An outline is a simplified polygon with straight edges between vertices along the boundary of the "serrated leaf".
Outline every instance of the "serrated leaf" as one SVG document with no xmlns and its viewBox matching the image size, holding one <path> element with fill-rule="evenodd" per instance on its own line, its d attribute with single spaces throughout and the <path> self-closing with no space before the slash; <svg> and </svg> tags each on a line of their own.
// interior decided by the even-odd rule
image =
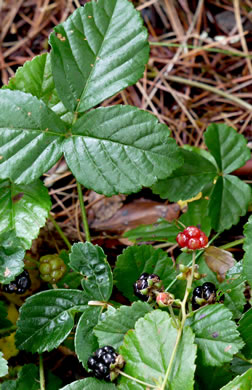
<svg viewBox="0 0 252 390">
<path fill-rule="evenodd" d="M 27 364 L 22 367 L 22 368 L 18 375 L 18 380 L 17 378 L 16 384 L 17 390 L 28 390 L 26 389 L 33 390 L 38 390 L 39 375 L 39 371 L 37 366 L 33 364 Z"/>
<path fill-rule="evenodd" d="M 239 322 L 239 325 L 238 330 L 240 333 L 244 342 L 245 342 L 245 345 L 242 352 L 244 353 L 244 354 L 248 359 L 252 359 L 252 308 L 251 308 L 245 313 L 244 313 Z"/>
<path fill-rule="evenodd" d="M 136 322 L 139 318 L 144 317 L 147 313 L 152 311 L 151 307 L 148 303 L 140 302 L 136 302 L 131 306 L 122 306 L 110 315 L 106 315 L 105 319 L 99 321 L 95 327 L 94 332 L 97 338 L 98 338 L 99 346 L 109 345 L 113 346 L 116 350 L 120 347 L 123 342 L 124 337 L 128 330 L 134 328 Z"/>
<path fill-rule="evenodd" d="M 230 173 L 244 165 L 246 161 L 250 159 L 251 153 L 247 146 L 247 142 L 244 136 L 240 134 L 238 134 L 236 130 L 230 127 L 225 124 L 211 124 L 207 129 L 204 135 L 205 142 L 209 150 L 214 157 L 218 165 L 220 171 L 226 173 Z"/>
<path fill-rule="evenodd" d="M 167 256 L 167 253 L 159 249 L 155 249 L 150 245 L 142 245 L 140 246 L 132 246 L 124 250 L 122 254 L 118 256 L 115 268 L 114 269 L 114 275 L 115 283 L 118 289 L 131 301 L 137 300 L 133 293 L 133 284 L 143 272 L 152 273 L 157 274 L 166 286 L 176 277 L 176 273 L 173 267 L 172 259 Z"/>
<path fill-rule="evenodd" d="M 108 301 L 111 295 L 113 286 L 113 277 L 110 266 L 106 259 L 103 249 L 97 245 L 94 245 L 88 242 L 84 243 L 77 243 L 73 245 L 70 255 L 70 261 L 69 266 L 74 270 L 86 277 L 82 281 L 82 286 L 89 300 L 95 300 Z"/>
<path fill-rule="evenodd" d="M 65 288 L 76 289 L 81 285 L 81 281 L 83 277 L 77 272 L 71 270 L 69 264 L 70 260 L 68 251 L 62 250 L 59 254 L 59 256 L 64 262 L 66 266 L 66 271 L 64 275 L 57 283 L 57 287 L 60 288 Z"/>
<path fill-rule="evenodd" d="M 68 385 L 63 388 L 59 389 L 62 390 L 116 390 L 116 386 L 114 384 L 110 383 L 105 383 L 104 381 L 98 380 L 94 378 L 87 378 L 83 380 L 79 380 Z"/>
<path fill-rule="evenodd" d="M 59 99 L 57 95 L 51 69 L 50 57 L 50 53 L 45 53 L 35 57 L 30 61 L 25 62 L 23 66 L 18 68 L 15 76 L 10 79 L 8 85 L 4 86 L 3 89 L 19 90 L 24 92 L 29 93 L 44 101 L 50 108 L 59 102 Z"/>
<path fill-rule="evenodd" d="M 53 74 L 58 94 L 66 107 L 71 111 L 86 111 L 111 96 L 125 88 L 136 83 L 143 74 L 149 55 L 148 36 L 141 17 L 128 0 L 101 0 L 89 3 L 78 9 L 63 23 L 55 27 L 49 41 L 52 47 L 51 53 Z"/>
<path fill-rule="evenodd" d="M 149 241 L 163 241 L 167 242 L 176 243 L 176 238 L 177 234 L 182 230 L 174 224 L 176 223 L 171 223 L 163 219 L 161 219 L 156 222 L 157 223 L 145 225 L 141 225 L 124 233 L 123 236 L 134 242 Z"/>
<path fill-rule="evenodd" d="M 97 192 L 110 196 L 119 192 L 124 193 L 136 192 L 143 186 L 149 187 L 159 178 L 167 177 L 172 171 L 182 163 L 180 152 L 174 140 L 169 137 L 169 129 L 164 125 L 159 123 L 153 115 L 135 107 L 118 105 L 110 107 L 103 107 L 89 112 L 76 121 L 72 129 L 73 136 L 66 140 L 64 144 L 64 153 L 68 165 L 79 182 L 88 188 L 92 188 Z"/>
<path fill-rule="evenodd" d="M 243 260 L 243 273 L 251 287 L 252 287 L 252 216 L 250 216 L 247 223 L 245 224 L 244 229 L 244 234 L 245 238 L 243 248 L 244 249 L 245 253 Z"/>
<path fill-rule="evenodd" d="M 236 287 L 244 285 L 244 283 L 246 280 L 246 279 L 243 273 L 243 265 L 241 261 L 239 262 L 238 262 L 231 268 L 227 271 L 226 276 L 225 283 L 223 287 L 222 285 L 222 291 L 224 292 L 227 290 L 236 288 Z"/>
<path fill-rule="evenodd" d="M 0 237 L 0 283 L 4 283 L 6 284 L 13 280 L 15 276 L 21 273 L 23 269 L 24 265 L 23 260 L 25 255 L 25 251 L 20 240 L 16 236 L 14 231 L 10 231 L 3 233 Z"/>
<path fill-rule="evenodd" d="M 242 375 L 237 377 L 232 381 L 225 386 L 220 389 L 223 390 L 251 390 L 252 376 L 252 368 L 248 370 Z"/>
<path fill-rule="evenodd" d="M 173 201 L 186 200 L 191 198 L 198 194 L 203 189 L 206 184 L 213 182 L 214 179 L 217 173 L 216 168 L 211 162 L 197 153 L 181 149 L 181 153 L 184 159 L 184 164 L 178 168 L 164 180 L 160 180 L 155 184 L 153 185 L 152 189 L 155 194 L 159 194 L 163 198 Z"/>
<path fill-rule="evenodd" d="M 8 366 L 7 362 L 3 357 L 3 355 L 1 351 L 0 352 L 0 377 L 2 377 L 6 375 L 7 375 L 8 371 Z"/>
<path fill-rule="evenodd" d="M 235 260 L 230 252 L 224 250 L 220 248 L 214 246 L 210 246 L 205 249 L 203 255 L 206 262 L 206 263 L 211 270 L 217 274 L 218 278 L 220 281 L 224 281 L 225 277 L 227 271 L 235 265 Z"/>
<path fill-rule="evenodd" d="M 79 360 L 83 365 L 86 370 L 88 370 L 87 363 L 88 359 L 97 348 L 99 347 L 97 339 L 93 331 L 98 322 L 99 317 L 101 313 L 102 308 L 98 306 L 87 306 L 85 310 L 84 310 L 80 319 L 77 326 L 75 336 L 75 351 Z"/>
<path fill-rule="evenodd" d="M 198 346 L 198 356 L 203 365 L 212 366 L 220 366 L 225 363 L 231 361 L 234 354 L 238 352 L 242 348 L 244 344 L 242 340 L 239 336 L 235 322 L 231 320 L 232 314 L 224 305 L 218 304 L 203 306 L 199 311 L 195 313 L 193 317 L 188 320 L 188 323 L 195 334 L 195 342 Z"/>
<path fill-rule="evenodd" d="M 127 374 L 152 385 L 159 385 L 163 382 L 176 341 L 178 330 L 173 327 L 171 319 L 167 313 L 159 310 L 155 310 L 144 317 L 138 320 L 135 326 L 135 330 L 130 330 L 125 336 L 123 345 L 121 346 L 120 351 L 126 361 L 126 365 L 124 370 Z M 169 376 L 164 384 L 163 389 L 178 390 L 193 390 L 193 381 L 195 367 L 194 362 L 196 355 L 196 346 L 193 344 L 194 340 L 194 336 L 190 328 L 186 327 L 183 331 L 183 335 L 180 340 Z M 120 383 L 124 383 L 125 379 L 121 378 Z"/>
<path fill-rule="evenodd" d="M 210 234 L 211 228 L 211 223 L 210 219 L 208 215 L 208 206 L 209 202 L 206 198 L 201 198 L 201 199 L 193 201 L 188 203 L 188 210 L 183 214 L 182 215 L 179 220 L 186 226 L 199 226 L 202 231 L 208 236 Z"/>
<path fill-rule="evenodd" d="M 40 228 L 44 225 L 51 207 L 51 200 L 47 189 L 39 179 L 37 181 L 28 185 L 18 185 L 13 183 L 8 180 L 0 181 L 0 234 L 7 231 L 13 230 L 18 238 L 20 239 L 25 249 L 30 249 L 32 242 L 32 240 L 38 236 Z"/>
<path fill-rule="evenodd" d="M 77 290 L 58 289 L 41 292 L 28 298 L 20 310 L 20 316 L 17 324 L 18 328 L 16 334 L 16 344 L 19 349 L 28 351 L 41 353 L 45 351 L 49 351 L 57 347 L 67 337 L 74 325 L 74 314 L 85 309 L 88 300 L 82 292 Z"/>
<path fill-rule="evenodd" d="M 223 176 L 219 176 L 216 183 L 213 188 L 210 198 L 209 207 L 209 215 L 211 219 L 211 224 L 215 231 L 219 232 L 219 233 L 225 230 L 238 223 L 241 216 L 245 215 L 247 211 L 249 202 L 251 197 L 251 188 L 237 177 L 229 175 Z"/>
<path fill-rule="evenodd" d="M 34 96 L 18 91 L 0 90 L 0 104 L 1 108 L 0 115 L 0 178 L 4 179 L 8 178 L 17 184 L 30 183 L 37 179 L 57 162 L 62 154 L 61 148 L 67 132 L 64 122 L 51 110 L 44 103 Z"/>
</svg>

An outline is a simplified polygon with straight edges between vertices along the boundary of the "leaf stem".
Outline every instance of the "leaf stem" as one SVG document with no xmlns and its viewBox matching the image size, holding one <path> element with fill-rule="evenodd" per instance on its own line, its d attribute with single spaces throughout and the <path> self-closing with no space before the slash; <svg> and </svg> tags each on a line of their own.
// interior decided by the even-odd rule
<svg viewBox="0 0 252 390">
<path fill-rule="evenodd" d="M 231 248 L 238 245 L 243 244 L 245 239 L 243 237 L 242 239 L 236 240 L 234 241 L 221 246 L 219 248 L 224 250 L 227 249 Z"/>
<path fill-rule="evenodd" d="M 176 328 L 178 329 L 179 327 L 177 320 L 174 314 L 174 312 L 172 306 L 168 306 L 169 311 L 172 318 L 174 322 Z"/>
<path fill-rule="evenodd" d="M 81 185 L 77 180 L 77 188 L 80 205 L 80 206 L 82 217 L 84 228 L 85 233 L 86 241 L 90 242 L 91 240 L 88 223 L 87 216 L 84 204 L 82 190 Z"/>
<path fill-rule="evenodd" d="M 60 227 L 51 214 L 49 214 L 49 218 L 53 224 L 55 228 L 59 234 L 62 239 L 65 243 L 69 250 L 71 250 L 71 244 L 66 236 Z"/>
<path fill-rule="evenodd" d="M 41 353 L 39 356 L 39 366 L 40 382 L 40 390 L 46 390 L 45 387 L 45 379 L 44 372 L 43 361 L 43 357 Z"/>
<path fill-rule="evenodd" d="M 157 386 L 150 384 L 147 383 L 131 376 L 120 370 L 117 370 L 117 372 L 118 372 L 123 376 L 127 378 L 143 385 L 148 386 L 146 387 L 157 389 Z"/>
</svg>

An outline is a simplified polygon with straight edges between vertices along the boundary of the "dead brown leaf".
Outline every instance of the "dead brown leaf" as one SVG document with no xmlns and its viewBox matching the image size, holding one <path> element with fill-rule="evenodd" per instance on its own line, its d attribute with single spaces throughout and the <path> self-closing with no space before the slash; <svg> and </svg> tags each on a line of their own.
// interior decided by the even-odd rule
<svg viewBox="0 0 252 390">
<path fill-rule="evenodd" d="M 235 264 L 235 261 L 231 253 L 222 249 L 218 248 L 214 246 L 210 246 L 205 250 L 204 255 L 204 257 L 206 262 L 208 266 L 213 272 L 217 273 L 217 277 L 220 282 L 224 280 L 226 272 Z"/>
</svg>

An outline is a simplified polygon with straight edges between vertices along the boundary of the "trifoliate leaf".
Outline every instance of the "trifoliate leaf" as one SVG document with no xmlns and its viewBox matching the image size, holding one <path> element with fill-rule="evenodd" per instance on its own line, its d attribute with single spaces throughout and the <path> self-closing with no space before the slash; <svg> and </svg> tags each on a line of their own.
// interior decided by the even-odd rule
<svg viewBox="0 0 252 390">
<path fill-rule="evenodd" d="M 103 251 L 102 248 L 97 245 L 94 245 L 88 242 L 84 243 L 77 243 L 73 245 L 72 250 L 70 256 L 70 261 L 69 266 L 75 271 L 80 273 L 85 277 L 82 281 L 82 286 L 85 292 L 85 296 L 90 300 L 95 300 L 108 301 L 111 295 L 113 286 L 113 277 L 110 266 L 106 259 L 106 256 Z"/>
<path fill-rule="evenodd" d="M 18 326 L 16 337 L 16 344 L 19 349 L 28 351 L 41 353 L 45 351 L 49 351 L 58 346 L 68 335 L 74 326 L 74 313 L 84 311 L 88 302 L 83 292 L 77 290 L 63 289 L 58 289 L 41 292 L 28 298 L 20 310 L 20 316 L 17 324 Z"/>
<path fill-rule="evenodd" d="M 113 346 L 117 350 L 118 348 L 123 342 L 124 337 L 128 330 L 134 328 L 136 321 L 152 310 L 151 306 L 147 303 L 141 302 L 136 302 L 131 306 L 122 306 L 118 309 L 110 314 L 106 316 L 104 320 L 100 320 L 95 327 L 94 332 L 98 340 L 100 346 L 109 345 Z"/>
<path fill-rule="evenodd" d="M 232 314 L 224 305 L 218 304 L 203 306 L 199 311 L 194 314 L 193 317 L 188 319 L 188 323 L 195 334 L 195 342 L 198 346 L 198 356 L 203 365 L 212 366 L 220 366 L 226 362 L 231 361 L 234 354 L 238 352 L 242 348 L 244 344 L 239 335 L 235 322 L 231 320 Z"/>
<path fill-rule="evenodd" d="M 148 36 L 147 31 L 143 25 L 143 20 L 130 2 L 126 0 L 101 0 L 88 3 L 83 7 L 78 8 L 65 22 L 55 27 L 49 41 L 52 47 L 51 53 L 53 74 L 58 94 L 66 107 L 71 111 L 83 112 L 93 107 L 112 95 L 137 82 L 142 75 L 149 56 Z"/>
<path fill-rule="evenodd" d="M 178 330 L 172 324 L 172 320 L 167 313 L 159 310 L 155 310 L 138 320 L 135 326 L 135 330 L 129 330 L 125 337 L 123 345 L 121 346 L 120 351 L 126 361 L 126 365 L 124 371 L 129 375 L 152 385 L 159 387 L 163 385 L 162 389 L 181 390 L 193 390 L 194 374 L 195 367 L 194 362 L 196 355 L 196 346 L 193 344 L 194 340 L 194 336 L 190 328 L 185 327 L 176 352 L 168 378 L 166 378 L 166 374 L 169 364 L 176 342 Z M 120 383 L 127 383 L 128 379 L 122 377 Z"/>
</svg>

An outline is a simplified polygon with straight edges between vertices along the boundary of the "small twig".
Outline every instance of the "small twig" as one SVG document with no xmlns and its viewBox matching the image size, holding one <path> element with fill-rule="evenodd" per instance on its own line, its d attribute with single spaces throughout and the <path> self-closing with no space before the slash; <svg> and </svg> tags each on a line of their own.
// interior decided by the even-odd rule
<svg viewBox="0 0 252 390">
<path fill-rule="evenodd" d="M 80 205 L 81 212 L 82 216 L 83 224 L 85 233 L 86 241 L 90 242 L 91 240 L 88 223 L 87 216 L 84 204 L 82 191 L 81 186 L 81 185 L 78 181 L 77 184 L 77 188 Z"/>
<path fill-rule="evenodd" d="M 61 238 L 62 238 L 69 250 L 71 250 L 72 247 L 71 244 L 66 236 L 60 227 L 51 214 L 49 214 L 49 218 L 53 224 L 55 228 L 59 234 Z"/>
</svg>

